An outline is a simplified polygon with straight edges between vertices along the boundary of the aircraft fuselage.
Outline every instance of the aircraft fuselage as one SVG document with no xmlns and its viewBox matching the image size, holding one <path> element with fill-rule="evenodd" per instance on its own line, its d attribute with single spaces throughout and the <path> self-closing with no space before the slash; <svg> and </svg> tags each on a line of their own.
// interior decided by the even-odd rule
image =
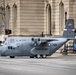
<svg viewBox="0 0 76 75">
<path fill-rule="evenodd" d="M 33 41 L 32 39 L 33 37 L 10 37 L 5 41 L 4 45 L 0 47 L 0 54 L 3 56 L 30 56 L 34 55 L 32 56 L 40 54 L 38 55 L 45 55 L 50 56 L 51 55 L 65 43 L 67 42 L 67 39 L 65 38 L 53 38 L 47 37 L 49 38 L 41 37 L 36 37 L 35 36 Z M 51 41 L 47 42 L 46 39 L 49 40 L 47 39 L 51 40 L 55 40 L 53 41 Z"/>
</svg>

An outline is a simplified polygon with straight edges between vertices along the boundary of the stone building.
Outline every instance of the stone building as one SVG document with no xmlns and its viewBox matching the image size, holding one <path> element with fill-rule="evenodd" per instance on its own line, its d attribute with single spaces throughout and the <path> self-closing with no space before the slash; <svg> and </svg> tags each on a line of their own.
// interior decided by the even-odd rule
<svg viewBox="0 0 76 75">
<path fill-rule="evenodd" d="M 43 32 L 44 34 L 51 35 L 51 34 L 54 35 L 58 35 L 62 34 L 65 24 L 66 20 L 69 18 L 73 18 L 75 21 L 75 25 L 76 23 L 76 0 L 5 0 L 5 28 L 7 29 L 11 29 L 12 31 L 12 35 L 39 35 Z M 2 25 L 3 21 L 3 17 L 1 13 L 0 16 L 0 34 L 3 34 L 2 29 L 3 31 Z M 2 12 L 3 4 L 3 0 L 0 0 L 0 12 Z"/>
</svg>

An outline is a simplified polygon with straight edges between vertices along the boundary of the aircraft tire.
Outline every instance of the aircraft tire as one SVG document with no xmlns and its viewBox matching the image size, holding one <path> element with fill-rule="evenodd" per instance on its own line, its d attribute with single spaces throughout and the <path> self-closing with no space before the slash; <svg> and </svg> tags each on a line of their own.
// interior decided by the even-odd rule
<svg viewBox="0 0 76 75">
<path fill-rule="evenodd" d="M 40 58 L 41 56 L 39 54 L 34 56 L 37 58 Z"/>
<path fill-rule="evenodd" d="M 15 56 L 10 56 L 10 58 L 15 58 Z"/>
<path fill-rule="evenodd" d="M 44 58 L 43 55 L 40 55 L 41 58 Z"/>
<path fill-rule="evenodd" d="M 37 58 L 37 55 L 35 55 L 35 58 Z"/>
<path fill-rule="evenodd" d="M 43 54 L 43 58 L 46 58 L 48 56 L 44 55 Z"/>
<path fill-rule="evenodd" d="M 30 58 L 34 58 L 34 56 L 30 56 Z"/>
<path fill-rule="evenodd" d="M 44 55 L 38 55 L 40 54 L 34 56 L 37 58 L 46 58 L 48 56 Z"/>
</svg>

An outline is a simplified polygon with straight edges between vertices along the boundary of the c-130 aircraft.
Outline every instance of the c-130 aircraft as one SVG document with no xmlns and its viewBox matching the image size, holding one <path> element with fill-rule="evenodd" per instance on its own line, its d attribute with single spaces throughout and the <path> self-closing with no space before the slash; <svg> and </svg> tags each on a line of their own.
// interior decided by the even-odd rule
<svg viewBox="0 0 76 75">
<path fill-rule="evenodd" d="M 33 57 L 40 58 L 38 57 L 45 58 L 48 56 L 50 56 L 54 53 L 64 44 L 68 41 L 72 39 L 75 39 L 75 35 L 74 30 L 75 32 L 74 25 L 74 20 L 72 19 L 68 19 L 66 23 L 66 25 L 62 36 L 58 36 L 46 37 L 15 37 L 17 36 L 12 37 L 8 37 L 4 44 L 2 45 L 4 46 L 0 46 L 0 55 L 3 56 L 10 56 L 10 58 L 14 58 L 16 56 L 30 56 L 30 58 L 35 58 Z"/>
</svg>

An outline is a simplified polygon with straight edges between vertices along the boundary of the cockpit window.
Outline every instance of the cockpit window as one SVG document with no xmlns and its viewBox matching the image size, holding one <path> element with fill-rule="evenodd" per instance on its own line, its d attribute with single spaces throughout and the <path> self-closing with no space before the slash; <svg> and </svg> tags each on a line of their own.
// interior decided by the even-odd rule
<svg viewBox="0 0 76 75">
<path fill-rule="evenodd" d="M 14 43 L 15 43 L 15 39 L 11 39 L 7 38 L 6 42 L 5 40 L 3 44 L 5 45 L 9 44 L 7 45 Z"/>
<path fill-rule="evenodd" d="M 10 43 L 15 43 L 15 40 L 14 39 L 10 39 Z"/>
</svg>

